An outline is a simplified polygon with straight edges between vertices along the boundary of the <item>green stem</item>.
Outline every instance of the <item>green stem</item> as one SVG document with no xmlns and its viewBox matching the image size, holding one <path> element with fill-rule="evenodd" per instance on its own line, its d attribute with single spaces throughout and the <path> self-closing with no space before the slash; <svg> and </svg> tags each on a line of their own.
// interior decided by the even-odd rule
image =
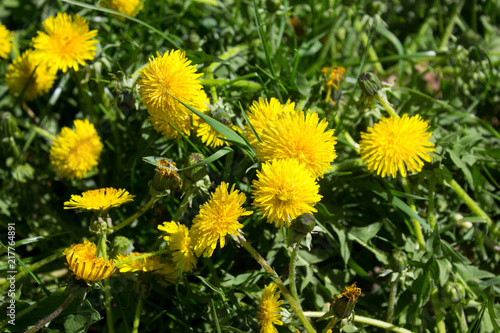
<svg viewBox="0 0 500 333">
<path fill-rule="evenodd" d="M 322 332 L 323 333 L 327 333 L 329 329 L 334 327 L 337 323 L 338 322 L 342 320 L 342 319 L 335 316 L 331 320 L 325 327 Z"/>
<path fill-rule="evenodd" d="M 362 316 L 356 315 L 355 314 L 353 321 L 356 322 L 374 326 L 385 329 L 389 329 L 391 332 L 404 333 L 411 333 L 413 332 L 404 328 L 398 327 L 391 324 L 383 321 Z M 304 314 L 308 317 L 321 317 L 326 313 L 324 312 L 309 312 L 304 312 Z"/>
<path fill-rule="evenodd" d="M 423 235 L 420 224 L 416 219 L 412 218 L 413 226 L 416 238 L 422 250 L 426 249 L 425 248 L 425 243 Z M 409 183 L 407 177 L 403 177 L 402 179 L 402 183 L 405 193 L 410 194 L 412 194 L 411 191 Z M 410 196 L 406 199 L 408 200 L 408 204 L 412 210 L 416 213 L 417 213 L 416 207 L 414 201 Z"/>
<path fill-rule="evenodd" d="M 431 302 L 434 309 L 434 314 L 436 322 L 436 332 L 439 333 L 446 333 L 446 329 L 444 321 L 444 316 L 442 307 L 441 303 L 439 299 L 439 294 L 437 288 L 435 288 L 432 293 L 431 296 Z"/>
<path fill-rule="evenodd" d="M 436 182 L 434 178 L 430 178 L 432 179 L 429 179 L 428 190 L 428 218 L 429 224 L 431 229 L 434 230 L 436 223 L 436 218 L 434 210 L 434 195 Z"/>
<path fill-rule="evenodd" d="M 288 302 L 308 333 L 314 333 L 316 332 L 309 321 L 304 314 L 299 303 L 298 303 L 290 292 L 283 283 L 277 274 L 273 269 L 261 255 L 243 238 L 240 234 L 237 239 L 234 235 L 235 240 L 239 242 L 251 255 L 264 269 L 264 270 L 272 275 L 273 282 L 277 285 L 281 292 Z"/>
<path fill-rule="evenodd" d="M 343 160 L 342 162 L 331 165 L 330 172 L 336 172 L 349 171 L 353 169 L 354 168 L 363 166 L 363 163 L 360 158 L 353 158 L 355 159 L 351 159 Z"/>
<path fill-rule="evenodd" d="M 290 258 L 289 277 L 290 287 L 290 291 L 292 295 L 299 304 L 300 306 L 300 304 L 297 291 L 296 282 L 296 264 L 298 253 L 298 251 L 300 247 L 300 240 L 294 244 L 294 245 Z"/>
<path fill-rule="evenodd" d="M 142 297 L 143 296 L 139 295 L 138 302 L 136 308 L 135 316 L 133 324 L 133 328 L 132 333 L 138 333 L 138 331 L 140 320 L 140 316 L 142 305 Z"/>
<path fill-rule="evenodd" d="M 141 209 L 131 216 L 114 227 L 115 232 L 119 230 L 133 222 L 136 219 L 145 213 L 154 203 L 156 199 L 156 197 L 155 196 L 151 196 L 149 200 Z"/>
<path fill-rule="evenodd" d="M 397 274 L 397 275 L 395 280 L 391 282 L 389 299 L 388 302 L 387 318 L 386 321 L 390 324 L 392 324 L 393 320 L 395 304 L 396 302 L 396 296 L 399 282 L 401 277 L 401 273 L 394 273 Z M 391 331 L 388 329 L 386 329 L 386 333 L 387 332 Z"/>
<path fill-rule="evenodd" d="M 68 305 L 73 301 L 75 297 L 75 293 L 70 293 L 66 301 L 53 312 L 48 316 L 39 321 L 35 326 L 30 329 L 26 329 L 25 333 L 32 333 L 36 332 L 45 326 L 46 324 L 54 319 L 61 314 Z"/>
<path fill-rule="evenodd" d="M 110 288 L 109 279 L 105 279 L 104 281 L 105 291 L 105 296 L 106 314 L 106 318 L 107 322 L 108 330 L 109 333 L 114 333 L 114 323 L 112 310 L 111 297 L 111 293 Z"/>
<path fill-rule="evenodd" d="M 465 333 L 468 331 L 468 327 L 464 311 L 463 305 L 459 304 L 455 306 L 455 312 L 459 320 L 459 325 L 461 333 Z"/>
<path fill-rule="evenodd" d="M 462 8 L 465 3 L 465 0 L 463 0 L 459 3 L 457 3 L 454 9 L 449 22 L 448 23 L 446 27 L 439 46 L 440 49 L 444 49 L 447 45 L 457 18 Z"/>
<path fill-rule="evenodd" d="M 374 96 L 379 103 L 384 107 L 391 117 L 398 118 L 399 118 L 399 116 L 394 109 L 390 103 L 388 101 L 385 92 L 381 92 L 380 89 Z"/>
</svg>

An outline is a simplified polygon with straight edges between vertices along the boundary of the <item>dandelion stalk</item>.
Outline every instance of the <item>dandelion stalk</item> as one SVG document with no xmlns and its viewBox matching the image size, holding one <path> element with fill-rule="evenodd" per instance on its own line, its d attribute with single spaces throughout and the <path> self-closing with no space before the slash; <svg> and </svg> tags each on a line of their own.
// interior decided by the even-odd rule
<svg viewBox="0 0 500 333">
<path fill-rule="evenodd" d="M 296 282 L 296 264 L 298 253 L 298 251 L 300 247 L 300 241 L 297 241 L 294 245 L 291 255 L 290 260 L 289 275 L 290 291 L 292 295 L 299 304 L 300 306 L 300 304 L 297 291 Z"/>
<path fill-rule="evenodd" d="M 123 228 L 131 223 L 146 212 L 147 210 L 151 208 L 154 203 L 156 199 L 156 197 L 155 196 L 151 196 L 147 203 L 140 209 L 134 214 L 114 227 L 115 232 Z"/>
<path fill-rule="evenodd" d="M 431 296 L 431 302 L 434 309 L 434 313 L 436 322 L 436 332 L 439 333 L 446 333 L 446 329 L 444 321 L 444 317 L 442 308 L 441 303 L 439 299 L 439 294 L 437 288 L 435 288 L 432 293 Z"/>
<path fill-rule="evenodd" d="M 422 250 L 426 249 L 425 248 L 425 243 L 423 235 L 420 224 L 416 219 L 412 218 L 413 226 L 416 238 Z M 402 183 L 405 193 L 410 194 L 412 194 L 411 191 L 409 183 L 407 177 L 403 177 L 402 179 Z M 408 200 L 408 204 L 412 210 L 416 213 L 417 213 L 416 207 L 414 201 L 410 196 L 406 199 Z"/>
<path fill-rule="evenodd" d="M 431 229 L 434 230 L 436 223 L 436 217 L 434 211 L 434 194 L 436 182 L 434 178 L 430 178 L 432 179 L 429 179 L 428 188 L 428 218 L 429 224 Z"/>
<path fill-rule="evenodd" d="M 140 295 L 139 294 L 137 306 L 136 307 L 135 316 L 133 324 L 133 328 L 132 333 L 137 333 L 140 331 L 138 331 L 140 320 L 140 316 L 142 305 L 142 296 Z"/>
<path fill-rule="evenodd" d="M 401 277 L 401 273 L 396 273 L 397 275 L 395 280 L 391 282 L 390 289 L 389 299 L 388 302 L 387 317 L 386 321 L 390 324 L 392 324 L 393 320 L 395 305 L 397 291 L 399 282 Z M 387 327 L 386 332 L 390 331 Z"/>
<path fill-rule="evenodd" d="M 274 270 L 260 254 L 244 239 L 242 235 L 239 235 L 237 240 L 235 236 L 232 237 L 243 246 L 251 255 L 264 269 L 264 270 L 272 275 L 273 282 L 277 285 L 283 295 L 287 300 L 298 318 L 301 322 L 308 333 L 314 333 L 316 332 L 309 321 L 304 314 L 302 310 L 300 305 L 293 296 L 283 283 L 277 274 Z"/>
<path fill-rule="evenodd" d="M 354 323 L 355 322 L 361 323 L 365 324 L 385 329 L 387 329 L 391 332 L 402 333 L 412 333 L 412 331 L 393 325 L 384 321 L 379 320 L 366 317 L 357 315 L 353 318 Z M 305 316 L 310 317 L 322 317 L 326 312 L 318 312 L 308 311 L 304 312 Z"/>
<path fill-rule="evenodd" d="M 46 324 L 54 319 L 62 313 L 67 307 L 75 298 L 75 293 L 70 293 L 68 297 L 62 305 L 60 306 L 53 312 L 48 316 L 39 321 L 35 326 L 30 329 L 26 329 L 25 333 L 32 333 L 36 332 L 45 326 Z"/>
</svg>

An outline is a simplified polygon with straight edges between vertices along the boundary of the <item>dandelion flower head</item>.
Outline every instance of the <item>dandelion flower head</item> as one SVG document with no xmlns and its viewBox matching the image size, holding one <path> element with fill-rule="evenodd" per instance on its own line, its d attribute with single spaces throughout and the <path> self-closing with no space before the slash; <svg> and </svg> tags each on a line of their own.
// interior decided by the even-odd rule
<svg viewBox="0 0 500 333">
<path fill-rule="evenodd" d="M 23 53 L 20 57 L 16 59 L 9 66 L 5 77 L 6 83 L 12 93 L 19 95 L 26 86 L 23 96 L 24 99 L 31 100 L 48 92 L 51 88 L 56 78 L 56 72 L 45 64 L 41 64 L 37 67 L 36 67 L 39 63 L 31 49 Z"/>
<path fill-rule="evenodd" d="M 109 8 L 113 10 L 129 16 L 135 17 L 142 7 L 142 5 L 139 9 L 139 5 L 141 5 L 141 0 L 102 0 L 101 3 L 102 6 L 107 7 L 109 4 Z M 125 18 L 118 16 L 119 19 L 123 21 Z"/>
<path fill-rule="evenodd" d="M 66 13 L 58 13 L 56 17 L 48 17 L 42 24 L 45 32 L 38 31 L 37 36 L 33 38 L 33 45 L 38 59 L 49 64 L 51 66 L 66 72 L 68 68 L 72 68 L 78 71 L 79 65 L 85 66 L 87 60 L 92 60 L 95 56 L 97 47 L 93 45 L 99 42 L 93 38 L 97 35 L 97 30 L 89 31 L 89 26 L 88 22 L 77 14 L 73 17 Z"/>
<path fill-rule="evenodd" d="M 163 225 L 159 225 L 158 229 L 165 232 L 167 235 L 163 238 L 167 241 L 169 248 L 172 252 L 172 257 L 174 264 L 179 263 L 182 259 L 181 266 L 181 272 L 191 272 L 196 266 L 197 260 L 195 256 L 189 230 L 186 226 L 177 222 L 172 221 L 170 222 L 164 222 Z"/>
<path fill-rule="evenodd" d="M 274 223 L 276 227 L 290 226 L 291 221 L 302 214 L 316 212 L 314 205 L 321 200 L 322 196 L 318 194 L 319 186 L 316 182 L 315 178 L 308 172 L 306 166 L 295 159 L 285 159 L 281 160 L 274 160 L 270 162 L 263 163 L 261 171 L 257 171 L 257 180 L 253 180 L 252 187 L 253 203 L 266 218 L 268 223 Z"/>
<path fill-rule="evenodd" d="M 211 195 L 209 201 L 201 206 L 199 214 L 194 218 L 191 230 L 195 253 L 198 257 L 204 253 L 211 257 L 219 241 L 222 249 L 225 244 L 225 235 L 230 234 L 237 236 L 239 234 L 238 230 L 244 226 L 237 220 L 242 216 L 246 216 L 253 213 L 245 210 L 242 206 L 246 200 L 245 194 L 234 189 L 234 183 L 230 190 L 228 183 L 222 182 Z"/>
<path fill-rule="evenodd" d="M 50 149 L 50 160 L 55 169 L 57 174 L 61 177 L 69 179 L 82 179 L 91 170 L 97 166 L 100 153 L 102 152 L 103 146 L 93 124 L 86 120 L 74 120 L 75 131 L 67 127 L 62 128 L 61 132 L 54 141 Z"/>
<path fill-rule="evenodd" d="M 259 305 L 257 317 L 261 328 L 259 333 L 278 333 L 278 332 L 274 325 L 283 325 L 283 322 L 279 319 L 281 319 L 281 306 L 284 302 L 280 299 L 280 293 L 279 289 L 276 294 L 277 285 L 273 283 L 272 285 L 266 286 L 260 300 Z"/>
<path fill-rule="evenodd" d="M 277 120 L 284 114 L 289 114 L 294 113 L 295 103 L 288 101 L 284 105 L 280 103 L 278 99 L 272 97 L 270 100 L 259 98 L 259 100 L 253 102 L 249 109 L 248 115 L 248 119 L 258 136 L 260 137 L 269 124 L 273 124 Z M 243 134 L 250 144 L 255 147 L 258 141 L 248 125 L 244 129 Z"/>
<path fill-rule="evenodd" d="M 103 211 L 113 207 L 117 207 L 124 203 L 133 201 L 133 195 L 123 189 L 103 188 L 102 189 L 90 190 L 82 193 L 82 195 L 71 195 L 70 201 L 64 202 L 64 209 L 84 209 L 98 211 Z"/>
<path fill-rule="evenodd" d="M 435 151 L 433 143 L 429 141 L 432 136 L 432 132 L 426 132 L 429 128 L 428 122 L 421 119 L 418 114 L 410 118 L 406 114 L 401 118 L 383 118 L 372 127 L 368 128 L 368 133 L 361 133 L 360 149 L 361 159 L 365 162 L 367 167 L 370 172 L 374 172 L 383 177 L 391 176 L 396 177 L 398 170 L 402 177 L 406 177 L 407 171 L 414 172 L 420 172 L 426 160 L 428 162 L 432 160 L 428 153 Z"/>
<path fill-rule="evenodd" d="M 74 244 L 69 248 L 65 249 L 62 254 L 66 256 L 67 263 L 69 268 L 78 279 L 83 279 L 88 283 L 108 278 L 115 271 L 114 260 L 107 260 L 96 256 L 96 245 L 87 240 L 82 244 Z"/>
<path fill-rule="evenodd" d="M 269 129 L 264 131 L 261 136 L 262 142 L 258 143 L 256 149 L 258 158 L 265 162 L 275 159 L 295 158 L 301 163 L 303 163 L 314 177 L 322 177 L 324 172 L 328 169 L 337 156 L 335 151 L 336 139 L 334 135 L 334 130 L 327 130 L 328 123 L 324 118 L 320 121 L 317 113 L 299 111 L 284 115 L 269 125 Z"/>
<path fill-rule="evenodd" d="M 196 72 L 196 66 L 190 65 L 191 61 L 187 60 L 184 53 L 178 50 L 172 50 L 161 55 L 158 52 L 156 57 L 151 57 L 148 64 L 140 73 L 141 77 L 138 83 L 142 103 L 146 106 L 149 114 L 149 118 L 155 130 L 161 133 L 168 138 L 176 138 L 180 137 L 177 131 L 168 124 L 170 123 L 186 135 L 190 135 L 191 129 L 191 117 L 193 120 L 193 125 L 198 126 L 199 118 L 172 97 L 173 96 L 201 112 L 207 111 L 208 97 L 204 91 L 199 78 L 202 74 Z"/>
<path fill-rule="evenodd" d="M 13 32 L 9 31 L 4 25 L 0 24 L 0 58 L 4 58 L 6 59 L 8 58 L 12 48 Z"/>
<path fill-rule="evenodd" d="M 331 98 L 333 90 L 338 90 L 341 82 L 345 74 L 345 68 L 341 66 L 334 66 L 332 67 L 326 67 L 322 68 L 321 72 L 325 75 L 325 79 L 324 86 L 327 93 L 325 101 L 328 102 L 336 102 Z"/>
</svg>

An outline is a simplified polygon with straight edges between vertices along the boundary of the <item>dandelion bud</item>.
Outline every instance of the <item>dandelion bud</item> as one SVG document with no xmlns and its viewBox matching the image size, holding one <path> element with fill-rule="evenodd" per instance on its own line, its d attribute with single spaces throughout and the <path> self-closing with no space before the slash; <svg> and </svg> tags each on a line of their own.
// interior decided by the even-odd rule
<svg viewBox="0 0 500 333">
<path fill-rule="evenodd" d="M 175 162 L 170 162 L 166 159 L 156 162 L 160 166 L 155 169 L 156 173 L 153 179 L 149 184 L 150 190 L 151 195 L 162 195 L 169 189 L 175 190 L 182 187 L 183 182 L 177 173 L 177 168 Z"/>
<path fill-rule="evenodd" d="M 356 282 L 349 287 L 345 287 L 344 291 L 340 294 L 335 297 L 333 301 L 334 301 L 331 310 L 338 318 L 342 319 L 346 318 L 350 316 L 355 306 L 357 299 L 361 294 L 361 289 L 356 286 Z"/>
<path fill-rule="evenodd" d="M 462 284 L 454 282 L 447 282 L 444 287 L 443 294 L 444 298 L 449 302 L 453 304 L 456 304 L 462 302 L 465 298 L 466 292 L 464 287 Z"/>
<path fill-rule="evenodd" d="M 281 0 L 267 0 L 266 2 L 266 6 L 269 13 L 275 13 L 279 8 L 281 4 Z"/>
<path fill-rule="evenodd" d="M 315 220 L 313 215 L 305 213 L 301 215 L 294 220 L 291 225 L 290 243 L 300 242 L 306 235 L 312 231 L 315 226 Z"/>
<path fill-rule="evenodd" d="M 1 129 L 1 133 L 2 137 L 10 137 L 14 135 L 17 130 L 17 121 L 15 117 L 9 112 L 3 112 L 0 117 Z"/>
<path fill-rule="evenodd" d="M 116 236 L 113 241 L 113 250 L 114 256 L 115 256 L 119 254 L 124 255 L 128 255 L 133 252 L 134 247 L 132 241 L 126 237 L 122 236 Z"/>
<path fill-rule="evenodd" d="M 371 97 L 372 96 L 376 95 L 378 91 L 382 88 L 380 81 L 376 75 L 370 72 L 366 72 L 361 74 L 358 78 L 358 83 L 361 89 L 366 95 Z"/>
<path fill-rule="evenodd" d="M 401 272 L 406 268 L 407 264 L 407 257 L 404 251 L 394 251 L 391 256 L 390 261 L 390 267 L 393 271 L 397 272 Z"/>
<path fill-rule="evenodd" d="M 203 167 L 197 167 L 192 169 L 187 170 L 186 169 L 184 173 L 186 177 L 194 182 L 198 180 L 206 174 Z M 196 164 L 204 160 L 205 158 L 202 154 L 198 153 L 193 153 L 189 155 L 188 160 L 188 166 L 191 166 Z"/>
<path fill-rule="evenodd" d="M 125 88 L 119 92 L 117 99 L 117 105 L 122 111 L 126 112 L 130 110 L 136 109 L 135 105 L 136 101 L 133 91 L 129 89 Z"/>
</svg>

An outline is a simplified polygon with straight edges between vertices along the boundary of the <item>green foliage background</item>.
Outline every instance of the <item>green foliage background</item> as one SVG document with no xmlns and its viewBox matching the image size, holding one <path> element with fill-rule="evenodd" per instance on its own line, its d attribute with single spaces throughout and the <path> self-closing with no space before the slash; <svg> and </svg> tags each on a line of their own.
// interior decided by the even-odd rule
<svg viewBox="0 0 500 333">
<path fill-rule="evenodd" d="M 16 222 L 16 252 L 20 261 L 17 278 L 17 320 L 15 328 L 4 322 L 1 329 L 20 332 L 51 312 L 66 299 L 60 290 L 70 279 L 61 252 L 66 248 L 93 236 L 88 229 L 91 213 L 62 209 L 65 200 L 86 190 L 105 187 L 124 188 L 136 196 L 134 202 L 109 211 L 115 225 L 137 211 L 149 198 L 148 184 L 155 170 L 142 159 L 147 156 L 164 156 L 184 166 L 190 153 L 199 151 L 208 157 L 218 150 L 205 147 L 195 136 L 179 141 L 166 140 L 150 126 L 144 106 L 124 110 L 117 107 L 118 81 L 137 72 L 156 53 L 181 48 L 204 75 L 203 83 L 211 99 L 215 93 L 236 114 L 235 125 L 245 124 L 241 113 L 260 97 L 294 101 L 300 109 L 313 111 L 328 119 L 338 138 L 336 171 L 320 180 L 322 199 L 315 217 L 320 230 L 313 235 L 310 250 L 304 245 L 299 252 L 297 274 L 303 310 L 325 312 L 334 296 L 355 281 L 363 292 L 356 306 L 356 314 L 385 321 L 391 284 L 390 255 L 396 249 L 406 252 L 409 262 L 397 291 L 394 324 L 416 332 L 438 332 L 437 323 L 441 318 L 449 332 L 459 332 L 461 308 L 472 332 L 499 331 L 499 245 L 498 224 L 500 192 L 499 77 L 500 53 L 499 23 L 500 5 L 499 1 L 333 1 L 255 1 L 261 25 L 251 0 L 146 1 L 136 20 L 121 21 L 89 2 L 4 0 L 0 5 L 0 21 L 15 33 L 15 55 L 29 47 L 44 19 L 59 12 L 80 13 L 98 33 L 98 51 L 94 60 L 77 72 L 60 73 L 50 94 L 28 103 L 17 103 L 3 82 L 9 61 L 0 62 L 0 108 L 15 115 L 19 128 L 13 137 L 2 138 L 0 213 L 1 230 L 7 230 L 7 223 Z M 130 332 L 140 287 L 146 296 L 142 304 L 140 332 L 258 332 L 256 313 L 261 290 L 271 281 L 249 254 L 232 241 L 209 258 L 200 258 L 197 270 L 175 286 L 166 287 L 153 278 L 143 275 L 141 287 L 131 275 L 110 278 L 115 331 Z M 345 133 L 355 140 L 385 112 L 380 108 L 361 112 L 356 78 L 363 71 L 375 71 L 382 80 L 395 82 L 388 98 L 399 114 L 420 115 L 430 123 L 437 152 L 420 173 L 409 177 L 413 196 L 406 195 L 399 179 L 377 177 L 353 160 L 358 157 Z M 58 179 L 49 163 L 50 142 L 40 129 L 56 135 L 77 118 L 88 118 L 95 126 L 105 146 L 98 169 L 79 182 Z M 286 245 L 287 231 L 266 223 L 255 213 L 243 221 L 245 237 L 263 255 L 282 278 L 287 281 L 290 250 Z M 183 199 L 181 191 L 162 198 L 136 222 L 116 233 L 132 239 L 136 252 L 156 251 L 161 243 L 157 225 L 174 217 Z M 46 332 L 108 331 L 103 290 L 93 288 L 84 303 L 75 302 L 50 324 Z M 255 175 L 254 162 L 240 149 L 232 145 L 233 151 L 206 167 L 212 186 L 224 181 L 233 183 L 250 197 L 250 184 Z M 336 104 L 326 103 L 321 67 L 344 66 L 347 74 L 335 96 Z M 415 201 L 427 244 L 425 250 L 418 249 L 411 222 L 410 197 Z M 178 221 L 189 225 L 213 188 L 200 190 L 192 199 L 192 208 L 185 210 Z M 464 303 L 452 306 L 444 295 L 447 282 L 457 282 L 466 288 Z M 493 221 L 474 213 L 449 185 L 453 178 Z M 303 329 L 291 312 L 279 333 Z M 354 323 L 361 332 L 383 332 L 382 328 Z M 5 249 L 1 249 L 0 270 L 7 271 Z M 3 295 L 8 287 L 6 280 L 0 280 Z M 327 322 L 313 322 L 319 332 Z M 17 158 L 13 153 L 12 143 L 21 152 Z M 437 220 L 433 231 L 428 227 L 432 218 Z M 355 331 L 351 324 L 344 331 Z M 479 321 L 483 305 L 487 308 Z"/>
</svg>

